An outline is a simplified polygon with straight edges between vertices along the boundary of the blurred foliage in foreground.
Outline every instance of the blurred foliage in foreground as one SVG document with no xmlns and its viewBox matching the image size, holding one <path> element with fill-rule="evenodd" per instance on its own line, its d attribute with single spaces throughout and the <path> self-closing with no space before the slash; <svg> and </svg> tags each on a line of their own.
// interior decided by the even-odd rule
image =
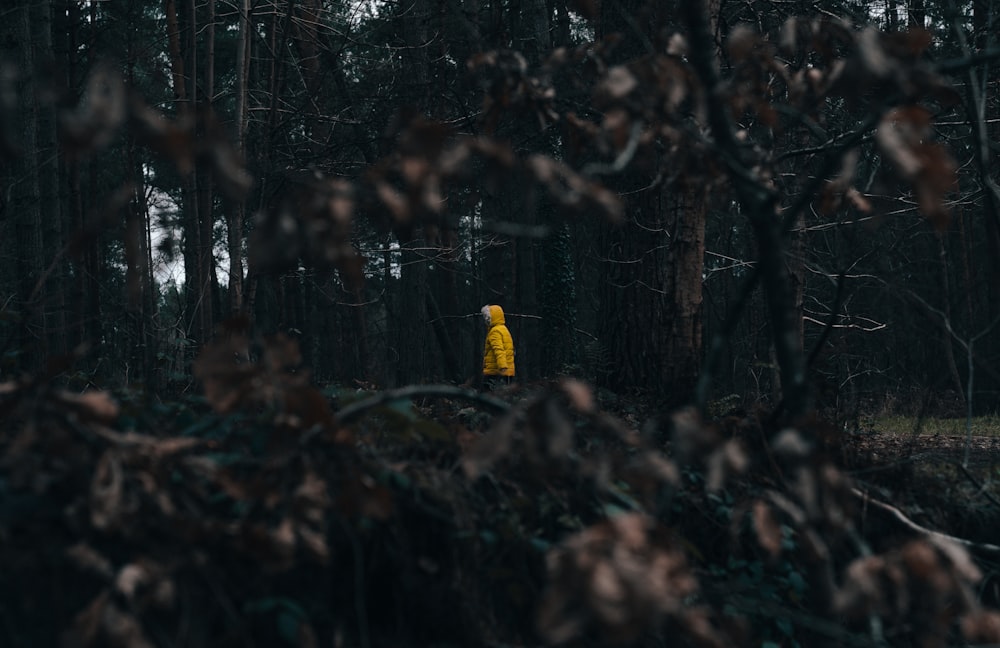
<svg viewBox="0 0 1000 648">
<path fill-rule="evenodd" d="M 1000 548 L 931 531 L 906 515 L 878 481 L 850 478 L 866 458 L 824 423 L 809 419 L 778 429 L 764 412 L 735 411 L 709 422 L 687 408 L 665 419 L 603 411 L 586 384 L 569 380 L 513 389 L 496 397 L 452 387 L 415 387 L 395 395 L 339 394 L 329 400 L 301 369 L 296 345 L 280 337 L 256 343 L 236 333 L 206 349 L 196 364 L 206 398 L 158 405 L 98 390 L 78 394 L 62 391 L 40 377 L 0 385 L 0 569 L 5 576 L 0 633 L 5 646 L 482 646 L 491 645 L 658 646 L 863 645 L 935 646 L 1000 641 L 1000 615 L 980 602 L 988 581 L 974 559 L 1000 557 Z"/>
</svg>

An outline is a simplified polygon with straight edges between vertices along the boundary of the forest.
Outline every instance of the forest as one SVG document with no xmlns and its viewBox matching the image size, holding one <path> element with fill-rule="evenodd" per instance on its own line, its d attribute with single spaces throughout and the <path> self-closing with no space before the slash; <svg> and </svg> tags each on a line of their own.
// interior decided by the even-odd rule
<svg viewBox="0 0 1000 648">
<path fill-rule="evenodd" d="M 0 648 L 369 647 L 1000 646 L 1000 180 L 1000 4 L 990 0 L 473 0 L 7 0 L 0 16 Z M 503 386 L 484 380 L 484 305 L 501 305 L 516 349 L 516 375 Z M 960 433 L 929 432 L 937 421 L 954 421 Z"/>
</svg>

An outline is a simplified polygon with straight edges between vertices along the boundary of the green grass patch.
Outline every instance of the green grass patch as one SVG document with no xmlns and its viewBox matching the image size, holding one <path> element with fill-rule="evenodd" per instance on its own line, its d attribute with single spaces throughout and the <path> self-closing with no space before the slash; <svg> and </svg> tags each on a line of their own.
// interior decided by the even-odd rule
<svg viewBox="0 0 1000 648">
<path fill-rule="evenodd" d="M 937 434 L 949 436 L 966 435 L 966 418 L 940 418 L 926 417 L 919 419 L 913 416 L 905 416 L 893 415 L 873 417 L 871 424 L 871 429 L 879 433 L 898 435 L 909 435 L 918 431 L 922 435 L 932 435 Z M 971 421 L 971 431 L 974 436 L 1000 436 L 1000 416 L 996 415 L 973 417 Z"/>
</svg>

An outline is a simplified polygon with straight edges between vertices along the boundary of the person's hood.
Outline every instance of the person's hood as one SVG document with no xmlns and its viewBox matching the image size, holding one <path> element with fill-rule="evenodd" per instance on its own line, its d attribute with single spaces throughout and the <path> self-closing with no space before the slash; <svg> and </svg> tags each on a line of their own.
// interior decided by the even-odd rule
<svg viewBox="0 0 1000 648">
<path fill-rule="evenodd" d="M 490 317 L 490 325 L 505 325 L 505 317 L 502 308 L 498 305 L 489 305 Z"/>
</svg>

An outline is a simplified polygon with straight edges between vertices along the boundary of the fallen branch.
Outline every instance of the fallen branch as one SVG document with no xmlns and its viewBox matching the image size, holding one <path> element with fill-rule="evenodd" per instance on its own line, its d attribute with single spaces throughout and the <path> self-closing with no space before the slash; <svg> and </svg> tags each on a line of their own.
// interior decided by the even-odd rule
<svg viewBox="0 0 1000 648">
<path fill-rule="evenodd" d="M 872 498 L 862 491 L 856 488 L 852 488 L 852 493 L 863 501 L 889 513 L 906 527 L 929 538 L 948 541 L 959 545 L 971 551 L 996 557 L 1000 557 L 1000 546 L 987 543 L 979 543 L 953 536 L 921 526 L 909 518 L 900 509 L 888 504 Z"/>
</svg>

